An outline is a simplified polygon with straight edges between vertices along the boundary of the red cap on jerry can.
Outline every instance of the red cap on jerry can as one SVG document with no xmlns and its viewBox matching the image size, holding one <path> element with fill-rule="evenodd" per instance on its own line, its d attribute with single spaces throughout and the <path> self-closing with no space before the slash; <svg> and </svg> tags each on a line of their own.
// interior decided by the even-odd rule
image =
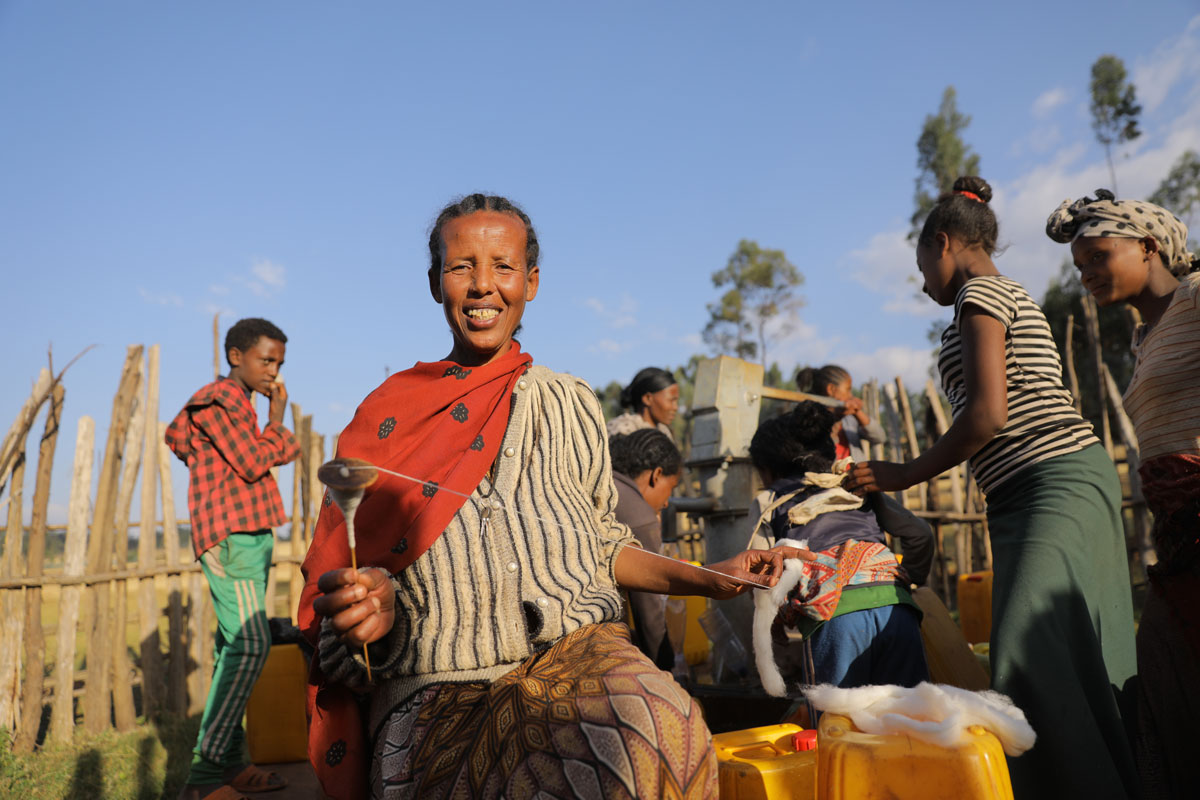
<svg viewBox="0 0 1200 800">
<path fill-rule="evenodd" d="M 803 730 L 793 734 L 793 743 L 795 751 L 807 751 L 816 749 L 817 745 L 817 730 Z"/>
</svg>

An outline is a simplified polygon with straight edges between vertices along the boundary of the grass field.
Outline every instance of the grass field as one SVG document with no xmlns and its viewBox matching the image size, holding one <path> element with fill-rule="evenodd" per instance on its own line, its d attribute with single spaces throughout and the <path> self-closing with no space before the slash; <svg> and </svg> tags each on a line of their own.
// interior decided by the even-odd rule
<svg viewBox="0 0 1200 800">
<path fill-rule="evenodd" d="M 32 754 L 16 755 L 11 752 L 7 731 L 0 730 L 0 797 L 24 800 L 62 800 L 66 798 L 96 800 L 152 800 L 175 798 L 184 783 L 199 725 L 199 716 L 185 718 L 168 715 L 157 724 L 145 725 L 128 734 L 107 733 L 91 737 L 77 729 L 74 743 L 67 745 L 48 744 Z"/>
</svg>

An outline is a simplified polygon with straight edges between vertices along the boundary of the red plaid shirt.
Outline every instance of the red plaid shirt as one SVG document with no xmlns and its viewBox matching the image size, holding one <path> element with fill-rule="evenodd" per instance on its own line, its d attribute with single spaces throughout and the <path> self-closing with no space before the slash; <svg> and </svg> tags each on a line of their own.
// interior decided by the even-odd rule
<svg viewBox="0 0 1200 800">
<path fill-rule="evenodd" d="M 197 391 L 167 428 L 165 440 L 173 452 L 189 466 L 189 504 L 193 546 L 197 558 L 231 533 L 253 531 L 280 525 L 287 520 L 277 485 L 269 470 L 274 466 L 288 463 L 299 455 L 299 447 L 294 435 L 280 424 L 270 421 L 260 434 L 255 410 L 249 396 L 235 380 L 225 376 Z"/>
</svg>

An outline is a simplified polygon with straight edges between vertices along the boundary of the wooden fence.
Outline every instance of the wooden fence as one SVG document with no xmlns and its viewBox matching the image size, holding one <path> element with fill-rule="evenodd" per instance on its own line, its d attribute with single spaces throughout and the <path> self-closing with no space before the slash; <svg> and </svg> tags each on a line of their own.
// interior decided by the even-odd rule
<svg viewBox="0 0 1200 800">
<path fill-rule="evenodd" d="M 42 738 L 69 741 L 79 720 L 88 732 L 133 729 L 139 709 L 148 719 L 165 710 L 191 714 L 202 710 L 210 683 L 215 625 L 209 591 L 185 534 L 186 501 L 174 497 L 171 479 L 172 455 L 164 444 L 165 423 L 160 421 L 158 385 L 159 347 L 128 347 L 92 498 L 95 425 L 91 417 L 81 416 L 76 434 L 72 480 L 62 561 L 52 569 L 46 565 L 47 534 L 65 530 L 47 525 L 50 482 L 65 393 L 63 383 L 44 370 L 0 453 L 0 489 L 8 482 L 7 525 L 0 567 L 0 725 L 12 731 L 15 750 L 28 751 Z M 315 472 L 325 457 L 325 437 L 312 431 L 312 419 L 292 403 L 293 427 L 301 445 L 301 457 L 295 464 L 291 501 L 290 540 L 277 540 L 268 582 L 268 615 L 294 618 L 302 587 L 299 569 L 323 494 Z M 23 526 L 26 441 L 41 405 L 48 407 L 39 450 L 30 527 Z M 140 519 L 131 522 L 133 495 L 141 482 Z M 131 532 L 137 531 L 135 553 L 129 552 Z M 162 517 L 155 519 L 160 496 Z"/>
</svg>

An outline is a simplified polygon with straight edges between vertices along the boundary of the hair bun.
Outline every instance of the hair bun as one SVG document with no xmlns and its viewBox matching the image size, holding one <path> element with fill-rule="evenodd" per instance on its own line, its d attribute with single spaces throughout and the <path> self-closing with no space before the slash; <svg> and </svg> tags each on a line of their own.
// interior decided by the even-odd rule
<svg viewBox="0 0 1200 800">
<path fill-rule="evenodd" d="M 989 203 L 993 195 L 992 190 L 987 181 L 980 177 L 976 176 L 961 176 L 954 182 L 952 191 L 956 193 L 969 192 L 977 196 L 983 203 Z"/>
</svg>

